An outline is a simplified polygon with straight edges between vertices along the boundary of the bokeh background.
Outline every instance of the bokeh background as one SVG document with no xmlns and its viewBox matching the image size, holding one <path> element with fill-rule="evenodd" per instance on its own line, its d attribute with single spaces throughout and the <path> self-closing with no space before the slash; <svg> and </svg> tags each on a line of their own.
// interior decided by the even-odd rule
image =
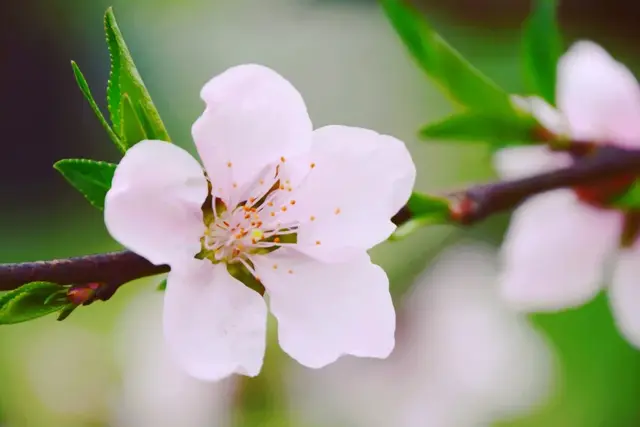
<svg viewBox="0 0 640 427">
<path fill-rule="evenodd" d="M 214 385 L 185 377 L 164 353 L 160 328 L 162 294 L 154 290 L 159 280 L 142 280 L 123 287 L 111 301 L 79 309 L 61 324 L 52 317 L 0 329 L 0 427 L 163 426 L 342 426 L 473 427 L 477 426 L 622 427 L 640 425 L 640 353 L 625 342 L 615 329 L 604 294 L 580 309 L 525 318 L 510 312 L 495 298 L 495 250 L 509 221 L 505 214 L 466 230 L 432 226 L 398 243 L 384 243 L 371 254 L 388 271 L 399 313 L 398 349 L 387 362 L 347 359 L 318 372 L 299 367 L 278 349 L 274 327 L 262 374 L 257 379 L 235 378 Z M 488 147 L 481 144 L 420 144 L 414 134 L 420 125 L 448 114 L 453 108 L 411 61 L 374 0 L 25 0 L 0 2 L 0 132 L 3 148 L 0 172 L 0 263 L 73 256 L 119 248 L 106 232 L 100 215 L 50 167 L 59 158 L 84 157 L 117 162 L 119 157 L 76 86 L 68 61 L 77 60 L 98 99 L 105 91 L 109 60 L 102 27 L 103 12 L 111 4 L 146 84 L 175 142 L 192 151 L 190 125 L 203 108 L 197 92 L 205 81 L 230 66 L 250 62 L 264 63 L 282 73 L 303 93 L 315 125 L 345 124 L 371 128 L 406 140 L 419 168 L 417 190 L 435 191 L 493 178 Z M 519 26 L 531 6 L 524 0 L 431 0 L 415 2 L 447 39 L 483 71 L 512 93 L 522 90 Z M 567 39 L 594 38 L 637 71 L 640 3 L 630 0 L 565 0 L 559 13 Z"/>
</svg>

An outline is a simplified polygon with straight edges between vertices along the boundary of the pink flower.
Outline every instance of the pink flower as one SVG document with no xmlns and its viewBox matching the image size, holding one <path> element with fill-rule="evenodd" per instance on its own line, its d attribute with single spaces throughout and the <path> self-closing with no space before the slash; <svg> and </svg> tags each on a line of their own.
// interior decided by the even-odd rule
<svg viewBox="0 0 640 427">
<path fill-rule="evenodd" d="M 504 268 L 502 280 L 504 293 L 511 302 L 526 310 L 556 310 L 583 304 L 595 296 L 603 287 L 603 282 L 610 282 L 609 295 L 615 317 L 621 330 L 635 345 L 640 346 L 640 247 L 634 234 L 630 244 L 623 244 L 623 230 L 627 217 L 624 212 L 609 207 L 608 201 L 625 190 L 634 181 L 632 177 L 594 187 L 556 190 L 533 198 L 520 207 L 515 213 L 502 250 Z M 516 99 L 516 103 L 530 109 L 540 123 L 551 131 L 575 139 L 637 148 L 640 143 L 640 87 L 631 72 L 596 44 L 584 41 L 574 44 L 558 63 L 557 111 L 539 99 Z M 542 146 L 504 149 L 496 156 L 496 167 L 504 178 L 514 178 L 570 165 L 573 161 L 569 154 L 553 152 Z M 612 274 L 606 274 L 610 266 Z"/>
<path fill-rule="evenodd" d="M 155 264 L 170 264 L 164 311 L 164 335 L 174 356 L 191 375 L 206 380 L 217 380 L 236 372 L 253 377 L 260 372 L 265 346 L 267 307 L 263 297 L 230 274 L 227 267 L 242 268 L 260 280 L 268 296 L 271 311 L 278 320 L 279 342 L 284 350 L 303 365 L 315 368 L 325 366 L 345 354 L 366 357 L 387 358 L 394 346 L 395 315 L 384 270 L 371 263 L 367 250 L 388 238 L 395 228 L 390 219 L 409 198 L 415 179 L 415 167 L 403 142 L 369 130 L 343 126 L 328 126 L 313 130 L 303 99 L 291 84 L 269 68 L 256 65 L 243 65 L 229 69 L 206 84 L 200 93 L 207 107 L 191 131 L 206 172 L 190 154 L 175 145 L 160 141 L 142 141 L 128 151 L 119 165 L 105 203 L 105 221 L 110 234 L 122 244 Z"/>
<path fill-rule="evenodd" d="M 554 376 L 556 369 L 554 357 L 544 338 L 528 322 L 526 317 L 509 309 L 499 295 L 496 284 L 497 273 L 495 252 L 489 247 L 475 242 L 467 241 L 446 249 L 414 285 L 401 307 L 397 347 L 389 359 L 356 363 L 352 360 L 342 360 L 320 372 L 302 372 L 296 367 L 292 367 L 288 380 L 292 409 L 299 418 L 298 425 L 346 425 L 358 427 L 414 427 L 418 426 L 451 427 L 487 426 L 532 412 L 546 403 L 555 383 Z"/>
</svg>

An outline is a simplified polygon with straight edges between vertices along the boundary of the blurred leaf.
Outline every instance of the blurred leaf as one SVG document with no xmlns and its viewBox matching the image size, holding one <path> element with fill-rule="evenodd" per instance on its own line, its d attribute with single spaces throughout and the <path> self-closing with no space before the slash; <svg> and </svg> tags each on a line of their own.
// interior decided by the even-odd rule
<svg viewBox="0 0 640 427">
<path fill-rule="evenodd" d="M 407 204 L 409 209 L 413 215 L 432 214 L 439 214 L 445 219 L 449 217 L 450 209 L 450 203 L 448 199 L 441 197 L 433 196 L 421 193 L 413 192 Z"/>
<path fill-rule="evenodd" d="M 422 139 L 438 139 L 464 141 L 499 142 L 504 145 L 523 145 L 523 143 L 535 143 L 536 139 L 534 130 L 537 124 L 533 117 L 514 114 L 510 115 L 492 115 L 475 111 L 466 111 L 447 117 L 440 121 L 429 124 L 420 129 L 419 134 Z"/>
<path fill-rule="evenodd" d="M 425 226 L 437 224 L 443 224 L 447 223 L 450 217 L 450 203 L 447 199 L 414 192 L 410 198 L 407 206 L 412 215 L 411 219 L 399 226 L 390 238 L 393 240 L 398 240 L 403 238 Z"/>
<path fill-rule="evenodd" d="M 67 302 L 58 302 L 52 301 L 51 296 L 57 294 L 61 290 L 61 286 L 53 283 L 45 282 L 33 282 L 24 285 L 17 289 L 0 294 L 0 324 L 11 324 L 23 322 L 41 317 L 57 311 L 63 307 Z"/>
<path fill-rule="evenodd" d="M 99 108 L 92 95 L 85 78 L 77 65 L 74 61 L 71 61 L 71 65 L 78 85 L 98 119 L 105 129 L 111 140 L 124 152 L 125 147 L 106 120 Z"/>
<path fill-rule="evenodd" d="M 523 29 L 523 51 L 525 72 L 534 92 L 540 95 L 550 104 L 554 106 L 557 63 L 562 53 L 562 40 L 557 21 L 557 0 L 535 0 L 533 10 Z"/>
<path fill-rule="evenodd" d="M 623 195 L 617 198 L 612 202 L 612 206 L 618 208 L 629 210 L 640 210 L 640 180 L 636 180 Z"/>
<path fill-rule="evenodd" d="M 382 5 L 387 16 L 400 37 L 417 62 L 429 76 L 433 79 L 453 98 L 465 106 L 480 109 L 484 111 L 497 111 L 504 112 L 513 110 L 507 94 L 486 76 L 464 59 L 460 53 L 454 49 L 433 30 L 419 12 L 409 6 L 402 0 L 382 0 Z"/>
<path fill-rule="evenodd" d="M 85 159 L 64 159 L 54 163 L 54 168 L 60 172 L 70 184 L 80 191 L 91 204 L 101 210 L 104 208 L 104 201 L 106 194 L 110 188 L 114 173 L 117 165 L 105 162 Z"/>
<path fill-rule="evenodd" d="M 138 116 L 132 104 L 132 102 L 128 94 L 123 94 L 121 105 L 122 121 L 121 128 L 123 133 L 122 136 L 127 147 L 130 147 L 143 140 L 147 139 L 147 136 Z"/>
<path fill-rule="evenodd" d="M 165 291 L 166 289 L 167 283 L 167 279 L 165 279 L 161 281 L 157 287 L 156 290 L 161 291 Z"/>
<path fill-rule="evenodd" d="M 62 307 L 59 314 L 57 319 L 58 321 L 62 321 L 66 319 L 75 309 L 79 307 L 78 305 L 71 303 L 67 303 L 66 305 Z"/>
<path fill-rule="evenodd" d="M 170 141 L 169 135 L 134 63 L 128 48 L 117 24 L 112 8 L 109 8 L 105 15 L 105 25 L 106 37 L 111 59 L 111 71 L 107 91 L 108 108 L 115 131 L 122 138 L 126 127 L 123 123 L 123 98 L 126 94 L 130 97 L 131 105 L 144 129 L 148 138 Z M 130 148 L 133 144 L 126 142 L 126 148 Z"/>
</svg>

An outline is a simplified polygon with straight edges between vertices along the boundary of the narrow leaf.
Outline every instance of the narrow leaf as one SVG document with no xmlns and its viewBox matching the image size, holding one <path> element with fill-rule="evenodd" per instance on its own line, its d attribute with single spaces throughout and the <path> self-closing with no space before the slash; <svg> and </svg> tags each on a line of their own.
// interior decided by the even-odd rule
<svg viewBox="0 0 640 427">
<path fill-rule="evenodd" d="M 513 110 L 507 94 L 492 81 L 466 60 L 438 34 L 433 30 L 419 12 L 410 7 L 402 0 L 382 0 L 382 6 L 388 18 L 398 34 L 421 68 L 455 100 L 465 106 L 478 108 L 487 111 L 508 111 Z"/>
<path fill-rule="evenodd" d="M 73 70 L 76 81 L 81 91 L 84 95 L 98 119 L 105 129 L 110 138 L 119 148 L 123 149 L 122 143 L 106 120 L 94 99 L 84 76 L 75 62 L 71 61 L 72 70 Z"/>
<path fill-rule="evenodd" d="M 167 279 L 165 279 L 161 281 L 157 287 L 156 290 L 161 291 L 165 291 L 166 289 L 167 283 Z"/>
<path fill-rule="evenodd" d="M 391 237 L 392 240 L 398 240 L 406 237 L 410 234 L 425 226 L 439 224 L 447 224 L 450 218 L 450 203 L 448 199 L 440 197 L 414 192 L 409 199 L 407 206 L 412 216 L 410 220 L 398 227 Z"/>
<path fill-rule="evenodd" d="M 56 294 L 60 291 L 61 287 L 57 284 L 46 282 L 33 282 L 24 285 L 17 289 L 0 294 L 0 324 L 11 324 L 23 322 L 44 316 L 60 310 L 67 302 L 57 302 L 51 301 L 51 295 Z"/>
<path fill-rule="evenodd" d="M 63 306 L 60 310 L 57 320 L 62 321 L 66 319 L 77 307 L 78 309 L 78 305 L 71 303 L 67 303 L 67 304 Z"/>
<path fill-rule="evenodd" d="M 410 212 L 415 216 L 419 216 L 425 214 L 436 214 L 446 219 L 449 217 L 450 209 L 450 203 L 448 199 L 441 197 L 414 192 L 411 196 L 407 204 Z"/>
<path fill-rule="evenodd" d="M 520 115 L 493 115 L 475 111 L 467 111 L 447 117 L 440 121 L 429 124 L 420 129 L 419 134 L 422 139 L 454 140 L 468 142 L 494 142 L 502 145 L 522 145 L 526 143 L 535 143 L 538 139 L 535 131 L 537 123 L 533 117 Z"/>
<path fill-rule="evenodd" d="M 525 72 L 526 77 L 533 91 L 541 96 L 552 105 L 554 106 L 557 63 L 562 53 L 562 40 L 557 20 L 557 0 L 535 0 L 533 10 L 524 27 L 523 34 L 523 53 Z"/>
<path fill-rule="evenodd" d="M 122 99 L 125 93 L 130 97 L 132 105 L 147 133 L 147 138 L 170 141 L 169 135 L 134 63 L 128 48 L 117 24 L 112 8 L 109 8 L 105 15 L 105 26 L 106 36 L 111 58 L 111 72 L 107 90 L 108 107 L 113 125 L 117 134 L 122 137 L 124 133 L 122 103 Z M 127 148 L 132 147 L 128 143 Z"/>
<path fill-rule="evenodd" d="M 60 172 L 68 182 L 84 195 L 87 200 L 98 209 L 102 210 L 104 206 L 104 201 L 106 194 L 110 188 L 114 173 L 117 165 L 105 162 L 82 159 L 65 159 L 59 161 L 54 164 L 54 168 Z"/>
<path fill-rule="evenodd" d="M 145 131 L 135 110 L 131 100 L 127 93 L 122 96 L 121 110 L 122 116 L 122 122 L 121 127 L 123 134 L 123 138 L 127 147 L 130 147 L 147 138 Z"/>
</svg>

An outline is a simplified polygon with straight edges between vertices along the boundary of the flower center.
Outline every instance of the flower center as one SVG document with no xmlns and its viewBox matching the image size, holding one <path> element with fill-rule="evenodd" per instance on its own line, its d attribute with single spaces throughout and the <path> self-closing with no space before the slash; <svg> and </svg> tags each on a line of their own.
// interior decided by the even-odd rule
<svg viewBox="0 0 640 427">
<path fill-rule="evenodd" d="M 274 172 L 271 168 L 267 178 L 262 178 L 252 186 L 251 196 L 233 206 L 229 206 L 220 198 L 210 198 L 214 203 L 205 202 L 204 208 L 205 230 L 202 239 L 202 250 L 196 257 L 206 258 L 215 263 L 224 262 L 228 264 L 241 263 L 251 272 L 255 273 L 250 260 L 251 255 L 271 252 L 283 246 L 296 244 L 299 222 L 291 219 L 289 214 L 296 204 L 296 200 L 291 197 L 293 189 L 289 181 L 280 177 L 280 169 L 277 165 Z M 238 188 L 234 183 L 233 188 Z"/>
</svg>

